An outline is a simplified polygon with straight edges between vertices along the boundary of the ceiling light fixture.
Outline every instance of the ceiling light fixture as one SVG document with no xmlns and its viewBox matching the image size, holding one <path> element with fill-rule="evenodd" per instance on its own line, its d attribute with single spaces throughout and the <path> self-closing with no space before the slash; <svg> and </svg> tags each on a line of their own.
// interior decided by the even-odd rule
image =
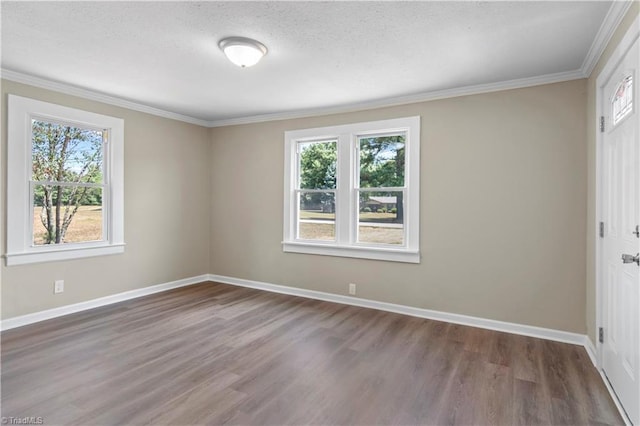
<svg viewBox="0 0 640 426">
<path fill-rule="evenodd" d="M 242 37 L 230 37 L 220 40 L 219 46 L 231 62 L 240 67 L 249 67 L 254 65 L 259 62 L 262 57 L 267 53 L 267 49 L 265 45 L 255 40 Z"/>
</svg>

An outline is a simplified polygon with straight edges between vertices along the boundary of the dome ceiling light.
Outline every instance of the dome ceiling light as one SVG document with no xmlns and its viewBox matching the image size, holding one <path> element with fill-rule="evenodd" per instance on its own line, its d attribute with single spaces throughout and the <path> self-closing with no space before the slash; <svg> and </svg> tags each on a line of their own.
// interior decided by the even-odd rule
<svg viewBox="0 0 640 426">
<path fill-rule="evenodd" d="M 260 60 L 268 51 L 265 45 L 255 40 L 243 37 L 230 37 L 222 39 L 218 45 L 232 63 L 243 68 L 252 66 L 259 62 Z"/>
</svg>

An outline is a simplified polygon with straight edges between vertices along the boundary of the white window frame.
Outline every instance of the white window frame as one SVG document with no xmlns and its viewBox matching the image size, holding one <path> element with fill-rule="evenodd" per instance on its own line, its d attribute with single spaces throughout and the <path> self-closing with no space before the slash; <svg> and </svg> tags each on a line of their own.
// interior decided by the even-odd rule
<svg viewBox="0 0 640 426">
<path fill-rule="evenodd" d="M 5 255 L 7 266 L 53 261 L 57 261 L 120 253 L 124 251 L 124 123 L 122 119 L 9 94 L 8 99 L 7 207 L 7 251 Z M 36 247 L 33 243 L 33 216 L 31 180 L 32 166 L 32 122 L 34 118 L 53 122 L 74 124 L 80 127 L 107 130 L 108 138 L 105 149 L 103 166 L 105 179 L 103 194 L 103 237 L 102 241 L 41 245 Z"/>
<path fill-rule="evenodd" d="M 410 117 L 309 129 L 285 131 L 284 198 L 283 252 L 289 252 L 414 263 L 420 263 L 419 239 L 420 201 L 420 116 Z M 403 246 L 356 242 L 359 205 L 358 193 L 359 157 L 358 137 L 366 135 L 389 134 L 387 133 L 406 132 L 405 144 L 404 221 L 405 238 Z M 299 142 L 322 141 L 332 139 L 337 140 L 336 197 L 335 241 L 303 240 L 297 238 L 297 200 L 298 158 L 297 147 Z"/>
</svg>

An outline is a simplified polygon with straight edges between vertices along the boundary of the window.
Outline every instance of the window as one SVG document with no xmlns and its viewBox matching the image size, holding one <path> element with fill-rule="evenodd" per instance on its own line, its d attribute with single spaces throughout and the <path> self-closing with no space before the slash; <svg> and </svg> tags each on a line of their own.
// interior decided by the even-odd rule
<svg viewBox="0 0 640 426">
<path fill-rule="evenodd" d="M 8 205 L 7 265 L 12 265 L 120 253 L 124 251 L 123 230 L 123 120 L 9 94 L 8 108 Z"/>
<path fill-rule="evenodd" d="M 633 108 L 633 79 L 632 74 L 624 77 L 617 87 L 612 102 L 612 109 L 613 125 L 616 125 L 632 112 Z"/>
<path fill-rule="evenodd" d="M 419 199 L 420 117 L 405 118 L 285 132 L 284 252 L 291 252 L 419 263 Z"/>
</svg>

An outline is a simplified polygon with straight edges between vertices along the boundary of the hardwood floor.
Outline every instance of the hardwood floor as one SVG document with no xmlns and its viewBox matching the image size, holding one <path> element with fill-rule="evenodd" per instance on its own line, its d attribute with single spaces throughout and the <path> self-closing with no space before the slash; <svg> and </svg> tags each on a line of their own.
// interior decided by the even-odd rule
<svg viewBox="0 0 640 426">
<path fill-rule="evenodd" d="M 111 424 L 240 424 L 244 425 L 327 424 L 483 425 L 588 424 L 624 424 L 599 376 L 582 347 L 366 309 L 219 284 L 203 283 L 2 332 L 2 417 L 40 416 L 46 424 Z"/>
</svg>

